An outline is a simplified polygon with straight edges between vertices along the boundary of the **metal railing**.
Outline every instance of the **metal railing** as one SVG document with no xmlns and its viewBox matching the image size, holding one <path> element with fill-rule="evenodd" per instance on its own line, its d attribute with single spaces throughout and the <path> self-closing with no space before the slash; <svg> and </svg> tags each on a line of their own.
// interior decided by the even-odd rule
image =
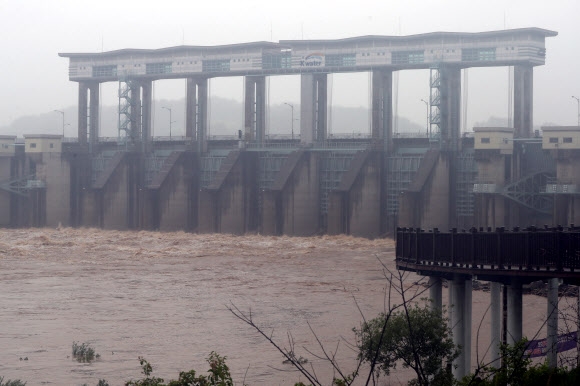
<svg viewBox="0 0 580 386">
<path fill-rule="evenodd" d="M 415 266 L 431 266 L 464 267 L 471 270 L 485 269 L 492 270 L 531 270 L 535 271 L 576 272 L 580 278 L 580 228 L 572 226 L 568 228 L 557 227 L 549 228 L 538 228 L 532 227 L 522 230 L 515 228 L 510 231 L 500 227 L 493 231 L 489 228 L 485 231 L 473 228 L 468 232 L 459 232 L 455 229 L 450 232 L 440 232 L 436 229 L 426 232 L 420 229 L 398 228 L 396 240 L 396 258 L 398 263 L 409 263 Z"/>
</svg>

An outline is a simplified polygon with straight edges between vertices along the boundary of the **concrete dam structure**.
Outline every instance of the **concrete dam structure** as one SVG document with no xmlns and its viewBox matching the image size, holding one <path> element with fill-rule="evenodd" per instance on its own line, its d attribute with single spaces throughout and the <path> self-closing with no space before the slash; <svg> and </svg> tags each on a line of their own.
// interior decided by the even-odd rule
<svg viewBox="0 0 580 386">
<path fill-rule="evenodd" d="M 533 130 L 533 68 L 546 63 L 545 39 L 558 34 L 538 27 L 477 33 L 440 32 L 409 36 L 368 36 L 334 40 L 309 40 L 247 43 L 217 46 L 183 46 L 158 49 L 127 49 L 98 53 L 60 53 L 69 60 L 69 79 L 78 83 L 78 138 L 70 139 L 52 135 L 25 136 L 24 140 L 0 136 L 0 226 L 85 226 L 117 229 L 179 230 L 241 234 L 252 232 L 273 235 L 347 234 L 372 238 L 395 231 L 396 226 L 440 229 L 578 223 L 580 177 L 573 166 L 580 155 L 580 127 L 546 127 L 539 134 Z M 513 66 L 513 128 L 475 128 L 472 134 L 460 135 L 462 68 Z M 328 73 L 370 72 L 372 77 L 371 132 L 368 136 L 338 138 L 328 134 Z M 393 133 L 393 73 L 422 68 L 430 72 L 429 131 L 416 135 Z M 244 125 L 237 136 L 216 138 L 208 135 L 208 83 L 210 78 L 244 76 Z M 266 78 L 272 76 L 294 74 L 300 82 L 300 127 L 296 135 L 268 136 Z M 152 84 L 166 79 L 187 79 L 185 137 L 174 138 L 152 136 Z M 119 82 L 119 137 L 101 138 L 99 118 L 100 83 Z"/>
</svg>

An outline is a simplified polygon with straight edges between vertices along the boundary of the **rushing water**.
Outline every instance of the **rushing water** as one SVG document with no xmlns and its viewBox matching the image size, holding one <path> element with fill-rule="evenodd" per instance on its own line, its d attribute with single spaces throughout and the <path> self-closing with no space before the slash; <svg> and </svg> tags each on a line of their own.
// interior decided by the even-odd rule
<svg viewBox="0 0 580 386">
<path fill-rule="evenodd" d="M 344 369 L 351 372 L 355 355 L 345 342 L 353 342 L 352 328 L 359 325 L 362 315 L 373 317 L 384 309 L 386 284 L 380 261 L 393 268 L 394 242 L 387 239 L 373 241 L 342 236 L 303 238 L 214 235 L 197 235 L 184 233 L 126 232 L 66 228 L 54 229 L 0 230 L 0 376 L 23 379 L 30 385 L 94 385 L 103 377 L 113 386 L 141 376 L 137 357 L 143 356 L 154 365 L 154 375 L 168 380 L 177 378 L 179 371 L 195 368 L 201 374 L 208 369 L 205 359 L 212 350 L 225 357 L 237 384 L 262 385 L 290 385 L 304 378 L 282 363 L 283 357 L 250 327 L 234 317 L 225 307 L 232 304 L 245 311 L 251 310 L 253 319 L 287 349 L 289 333 L 293 337 L 296 353 L 309 359 L 323 383 L 331 384 L 332 370 L 313 355 L 321 353 L 310 328 L 315 332 L 327 349 L 334 352 L 339 342 L 337 358 Z M 102 357 L 89 364 L 76 362 L 70 356 L 73 341 L 90 343 Z M 526 319 L 525 332 L 534 331 L 540 325 L 545 312 L 544 300 L 527 296 L 523 307 L 541 307 L 542 311 Z M 474 293 L 474 324 L 484 316 L 489 294 Z M 396 384 L 409 377 L 396 372 L 387 382 Z M 411 275 L 407 281 L 409 286 L 419 278 Z"/>
</svg>

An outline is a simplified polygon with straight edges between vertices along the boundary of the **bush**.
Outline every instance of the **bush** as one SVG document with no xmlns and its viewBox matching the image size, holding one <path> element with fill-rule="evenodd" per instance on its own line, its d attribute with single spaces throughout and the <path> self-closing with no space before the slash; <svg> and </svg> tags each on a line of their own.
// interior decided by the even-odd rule
<svg viewBox="0 0 580 386">
<path fill-rule="evenodd" d="M 101 357 L 99 354 L 95 354 L 95 350 L 87 343 L 78 344 L 77 342 L 73 342 L 72 347 L 72 356 L 80 362 L 90 362 Z"/>
<path fill-rule="evenodd" d="M 22 382 L 21 380 L 6 380 L 8 381 L 4 382 L 4 377 L 1 377 L 0 375 L 0 386 L 25 386 L 26 384 L 26 382 Z"/>
</svg>

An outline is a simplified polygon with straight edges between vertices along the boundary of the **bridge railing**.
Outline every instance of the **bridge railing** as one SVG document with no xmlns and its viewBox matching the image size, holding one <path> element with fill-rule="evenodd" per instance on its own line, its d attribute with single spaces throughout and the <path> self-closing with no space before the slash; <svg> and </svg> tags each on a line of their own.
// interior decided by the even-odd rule
<svg viewBox="0 0 580 386">
<path fill-rule="evenodd" d="M 580 270 L 580 228 L 572 226 L 567 228 L 558 227 L 550 228 L 539 228 L 531 227 L 523 230 L 516 228 L 510 231 L 503 228 L 498 228 L 493 232 L 490 227 L 485 231 L 473 228 L 468 231 L 458 232 L 455 228 L 449 232 L 441 232 L 436 229 L 428 232 L 420 229 L 402 228 L 397 228 L 396 245 L 396 255 L 397 261 L 420 265 L 457 266 L 476 269 L 493 269 L 502 270 L 523 269 L 546 270 Z"/>
</svg>

